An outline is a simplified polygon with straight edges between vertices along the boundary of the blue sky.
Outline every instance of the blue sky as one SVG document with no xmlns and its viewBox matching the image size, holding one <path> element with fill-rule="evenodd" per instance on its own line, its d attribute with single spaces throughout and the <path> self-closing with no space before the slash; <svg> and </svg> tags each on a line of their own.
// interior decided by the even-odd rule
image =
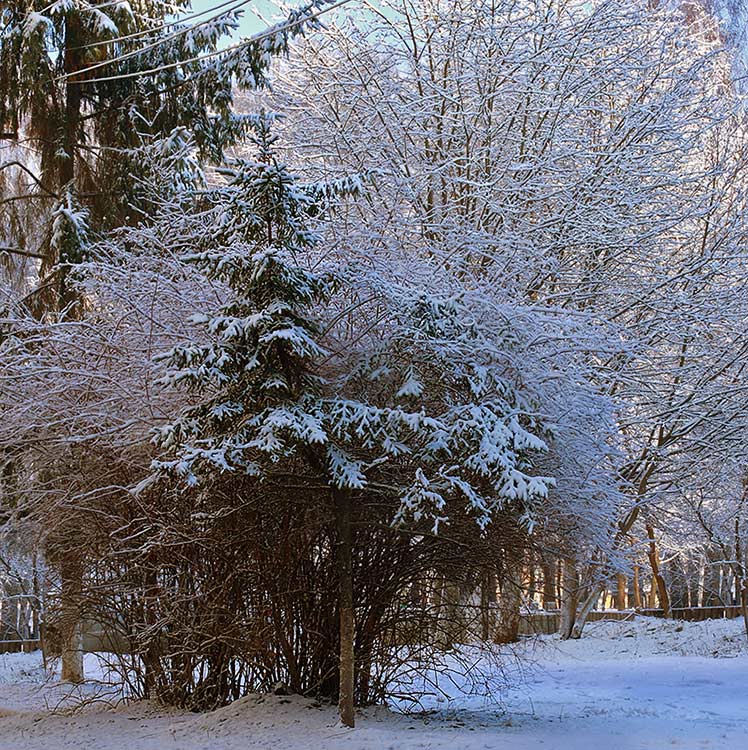
<svg viewBox="0 0 748 750">
<path fill-rule="evenodd" d="M 244 14 L 238 36 L 246 36 L 266 28 L 266 24 L 253 13 L 254 8 L 268 20 L 274 20 L 279 13 L 279 4 L 270 0 L 250 0 L 243 8 Z M 220 5 L 227 0 L 192 0 L 192 12 L 200 12 Z M 197 22 L 209 18 L 211 14 L 207 13 L 194 21 Z M 297 2 L 287 4 L 292 6 L 300 3 Z M 231 6 L 227 6 L 223 10 L 229 10 Z"/>
</svg>

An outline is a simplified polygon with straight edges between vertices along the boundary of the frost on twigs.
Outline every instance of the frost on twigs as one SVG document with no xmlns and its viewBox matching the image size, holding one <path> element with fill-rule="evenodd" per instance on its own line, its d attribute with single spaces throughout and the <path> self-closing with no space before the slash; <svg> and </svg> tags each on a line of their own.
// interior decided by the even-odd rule
<svg viewBox="0 0 748 750">
<path fill-rule="evenodd" d="M 380 303 L 392 307 L 368 349 L 354 343 L 346 348 L 323 328 L 325 318 L 335 314 L 343 297 L 358 294 L 355 284 L 323 269 L 311 271 L 311 260 L 319 255 L 320 238 L 310 227 L 320 201 L 328 205 L 335 191 L 304 187 L 276 157 L 270 119 L 255 119 L 256 159 L 233 162 L 221 171 L 228 183 L 210 194 L 212 228 L 183 259 L 226 287 L 226 301 L 214 315 L 197 312 L 191 321 L 206 332 L 208 343 L 184 343 L 162 356 L 168 368 L 163 383 L 199 393 L 198 402 L 157 432 L 157 440 L 165 452 L 156 465 L 197 485 L 202 474 L 234 472 L 269 480 L 304 463 L 324 484 L 349 492 L 389 497 L 394 524 L 427 523 L 434 531 L 448 518 L 450 506 L 465 509 L 483 528 L 507 502 L 521 508 L 529 523 L 536 505 L 546 498 L 553 481 L 533 473 L 533 459 L 547 450 L 542 425 L 506 377 L 504 357 L 491 354 L 497 344 L 485 340 L 461 299 L 432 295 L 419 288 L 393 287 Z M 340 190 L 348 195 L 352 187 L 343 180 Z"/>
</svg>

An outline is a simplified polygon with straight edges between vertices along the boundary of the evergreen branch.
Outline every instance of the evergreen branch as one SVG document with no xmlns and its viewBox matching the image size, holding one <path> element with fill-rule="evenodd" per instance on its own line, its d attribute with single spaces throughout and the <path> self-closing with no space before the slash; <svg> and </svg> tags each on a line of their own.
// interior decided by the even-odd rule
<svg viewBox="0 0 748 750">
<path fill-rule="evenodd" d="M 26 166 L 17 160 L 10 161 L 0 164 L 0 170 L 14 166 L 18 167 L 30 176 L 38 186 L 42 190 L 51 197 L 58 198 L 59 196 L 44 185 L 38 177 Z"/>
<path fill-rule="evenodd" d="M 0 247 L 0 253 L 5 253 L 17 255 L 25 257 L 33 258 L 44 259 L 45 256 L 39 253 L 30 252 L 11 247 Z"/>
<path fill-rule="evenodd" d="M 86 84 L 116 81 L 145 76 L 177 68 L 193 63 L 200 62 L 244 49 L 263 40 L 271 38 L 282 32 L 297 28 L 330 12 L 348 4 L 352 0 L 340 0 L 331 5 L 292 21 L 288 21 L 277 25 L 266 31 L 248 38 L 225 49 L 212 52 L 149 69 L 117 74 L 117 75 L 76 80 L 77 83 Z M 60 82 L 83 75 L 106 64 L 116 61 L 115 59 L 60 76 L 57 80 Z"/>
<path fill-rule="evenodd" d="M 173 41 L 182 35 L 206 25 L 225 15 L 239 9 L 253 0 L 241 0 L 236 6 L 229 11 L 222 12 L 191 26 L 186 27 L 154 41 L 139 48 L 107 60 L 102 61 L 80 70 L 70 72 L 61 76 L 60 80 L 74 80 L 79 83 L 76 77 L 109 65 L 125 61 L 161 46 L 166 43 Z M 102 46 L 115 40 L 105 40 L 95 44 L 86 46 Z"/>
<path fill-rule="evenodd" d="M 162 43 L 178 35 L 200 27 L 209 23 L 222 16 L 235 11 L 253 0 L 246 0 L 227 0 L 227 1 L 201 11 L 192 13 L 180 19 L 126 35 L 120 36 L 70 48 L 71 51 L 81 50 L 98 47 L 108 44 L 134 40 L 172 27 L 178 26 L 208 13 L 212 13 L 227 6 L 236 5 L 229 10 L 210 17 L 199 23 L 184 28 L 170 37 L 165 37 L 157 41 Z M 123 58 L 114 58 L 104 63 L 111 63 Z"/>
</svg>

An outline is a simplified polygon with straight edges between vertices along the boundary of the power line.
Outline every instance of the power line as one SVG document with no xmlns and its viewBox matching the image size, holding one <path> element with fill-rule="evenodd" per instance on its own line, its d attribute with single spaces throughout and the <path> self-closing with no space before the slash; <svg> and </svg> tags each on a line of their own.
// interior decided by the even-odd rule
<svg viewBox="0 0 748 750">
<path fill-rule="evenodd" d="M 244 0 L 237 4 L 237 0 L 227 0 L 217 5 L 202 11 L 193 13 L 173 21 L 162 23 L 161 25 L 129 34 L 83 45 L 69 49 L 74 50 L 81 50 L 117 42 L 126 41 L 158 32 L 170 27 L 177 26 L 209 13 L 212 13 L 225 7 L 236 4 L 236 7 L 208 19 L 190 28 L 196 28 L 200 25 L 214 20 L 214 18 L 236 10 L 252 0 Z M 113 2 L 91 8 L 96 10 L 111 5 L 122 5 L 122 0 L 116 0 Z M 189 29 L 184 29 L 181 31 L 186 31 Z M 113 58 L 110 62 L 115 62 Z"/>
<path fill-rule="evenodd" d="M 252 36 L 230 47 L 179 61 L 162 65 L 154 68 L 109 76 L 84 79 L 76 82 L 80 84 L 85 84 L 114 81 L 149 75 L 183 66 L 195 62 L 199 62 L 240 50 L 276 35 L 281 32 L 307 23 L 343 6 L 348 4 L 352 0 L 340 0 L 330 5 L 290 22 L 286 21 L 271 28 L 264 32 Z M 59 77 L 60 81 L 83 74 L 119 60 L 115 58 Z M 144 51 L 148 48 L 144 48 L 127 55 L 127 58 Z"/>
<path fill-rule="evenodd" d="M 210 23 L 231 11 L 226 11 L 214 15 L 198 23 L 174 32 L 140 48 L 97 63 L 77 71 L 61 76 L 60 80 L 89 72 L 111 64 L 123 61 L 144 53 L 193 30 Z M 251 0 L 241 0 L 234 9 L 235 10 L 253 1 Z M 108 42 L 102 42 L 93 46 L 99 46 Z M 236 4 L 236 0 L 231 1 Z"/>
</svg>

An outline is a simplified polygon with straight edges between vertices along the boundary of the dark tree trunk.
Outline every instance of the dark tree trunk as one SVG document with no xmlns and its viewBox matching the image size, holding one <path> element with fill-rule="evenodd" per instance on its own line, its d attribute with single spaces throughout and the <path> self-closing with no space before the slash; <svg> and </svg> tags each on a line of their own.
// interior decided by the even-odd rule
<svg viewBox="0 0 748 750">
<path fill-rule="evenodd" d="M 741 534 L 740 533 L 740 520 L 736 517 L 735 524 L 735 568 L 736 590 L 737 597 L 740 605 L 746 636 L 748 638 L 748 579 L 746 573 L 746 560 L 743 555 Z"/>
<path fill-rule="evenodd" d="M 561 599 L 561 613 L 559 634 L 561 638 L 565 640 L 571 637 L 576 619 L 576 613 L 578 601 L 578 579 L 575 562 L 570 559 L 563 560 L 563 573 Z"/>
<path fill-rule="evenodd" d="M 81 614 L 82 572 L 76 561 L 68 559 L 63 561 L 60 567 L 61 581 L 61 612 L 60 625 L 62 668 L 61 680 L 80 684 L 84 680 L 83 665 Z"/>
<path fill-rule="evenodd" d="M 341 490 L 333 490 L 337 536 L 337 555 L 340 641 L 339 662 L 339 712 L 341 724 L 353 728 L 355 724 L 354 701 L 355 672 L 354 651 L 355 627 L 353 599 L 351 509 L 350 500 Z"/>
<path fill-rule="evenodd" d="M 495 573 L 492 570 L 485 573 L 481 582 L 481 637 L 484 642 L 489 641 L 496 626 L 495 607 L 497 600 L 497 582 Z"/>
<path fill-rule="evenodd" d="M 642 600 L 640 584 L 640 571 L 638 565 L 634 565 L 632 583 L 632 589 L 630 593 L 629 604 L 632 608 L 639 609 L 642 607 Z"/>
<path fill-rule="evenodd" d="M 660 607 L 663 611 L 663 616 L 668 619 L 671 615 L 670 600 L 665 582 L 660 572 L 659 555 L 656 544 L 654 528 L 650 524 L 646 524 L 646 528 L 649 541 L 649 548 L 648 555 L 653 577 L 653 582 L 656 586 Z"/>
<path fill-rule="evenodd" d="M 530 603 L 534 602 L 536 592 L 537 580 L 536 568 L 534 559 L 531 557 L 528 569 L 527 592 L 527 598 Z"/>
<path fill-rule="evenodd" d="M 64 57 L 65 87 L 65 113 L 62 136 L 63 140 L 61 151 L 59 155 L 58 188 L 62 189 L 75 178 L 75 167 L 76 149 L 80 126 L 81 102 L 81 86 L 75 75 L 82 67 L 81 51 L 79 47 L 80 41 L 80 21 L 76 11 L 68 12 L 65 21 L 65 46 Z"/>
<path fill-rule="evenodd" d="M 717 606 L 721 604 L 720 595 L 720 566 L 713 562 L 722 558 L 722 556 L 718 549 L 713 547 L 707 550 L 707 563 L 704 567 L 704 576 L 701 606 Z"/>
<path fill-rule="evenodd" d="M 618 573 L 616 576 L 616 595 L 615 599 L 616 609 L 619 611 L 626 610 L 626 598 L 627 578 L 623 573 Z"/>
<path fill-rule="evenodd" d="M 521 595 L 521 584 L 518 576 L 511 573 L 519 574 L 519 570 L 508 572 L 502 583 L 499 604 L 499 616 L 497 626 L 494 633 L 494 643 L 513 643 L 518 640 L 519 634 Z"/>
<path fill-rule="evenodd" d="M 556 596 L 556 561 L 543 564 L 542 568 L 543 576 L 543 608 L 546 610 L 558 608 L 558 602 Z"/>
</svg>

